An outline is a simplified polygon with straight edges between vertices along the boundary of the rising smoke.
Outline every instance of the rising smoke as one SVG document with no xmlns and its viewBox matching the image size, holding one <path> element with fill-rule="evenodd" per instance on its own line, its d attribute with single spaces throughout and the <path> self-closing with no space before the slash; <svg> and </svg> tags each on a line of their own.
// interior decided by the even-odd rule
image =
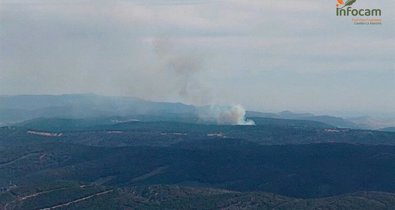
<svg viewBox="0 0 395 210">
<path fill-rule="evenodd" d="M 198 74 L 202 72 L 203 68 L 203 61 L 202 56 L 195 54 L 187 53 L 183 52 L 178 49 L 176 44 L 166 39 L 155 39 L 153 43 L 155 54 L 157 55 L 158 59 L 161 64 L 159 68 L 169 75 L 173 79 L 173 83 L 176 87 L 176 91 L 180 97 L 184 100 L 184 102 L 196 105 L 200 105 L 211 104 L 212 100 L 211 92 L 208 87 L 204 87 L 198 79 L 199 75 Z"/>
<path fill-rule="evenodd" d="M 245 115 L 246 113 L 245 109 L 240 105 L 228 106 L 224 106 L 212 105 L 207 107 L 203 107 L 199 109 L 199 117 L 202 121 L 207 122 L 212 122 L 217 124 L 230 125 L 255 125 L 255 122 L 251 120 L 246 119 Z"/>
<path fill-rule="evenodd" d="M 241 105 L 229 106 L 223 106 L 215 105 L 210 89 L 201 85 L 196 75 L 203 70 L 203 59 L 196 55 L 187 54 L 178 52 L 170 41 L 165 39 L 157 39 L 153 41 L 154 50 L 160 62 L 162 62 L 161 68 L 171 75 L 174 79 L 174 81 L 177 85 L 177 90 L 179 95 L 185 102 L 200 106 L 209 104 L 209 106 L 205 106 L 198 108 L 198 115 L 201 121 L 206 122 L 213 122 L 218 124 L 233 125 L 255 125 L 254 121 L 245 119 L 245 110 Z"/>
</svg>

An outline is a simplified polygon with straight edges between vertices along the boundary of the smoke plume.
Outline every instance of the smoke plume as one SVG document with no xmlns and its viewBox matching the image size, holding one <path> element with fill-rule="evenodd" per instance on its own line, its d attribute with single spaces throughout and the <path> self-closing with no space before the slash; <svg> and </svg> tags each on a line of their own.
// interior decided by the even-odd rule
<svg viewBox="0 0 395 210">
<path fill-rule="evenodd" d="M 230 125 L 255 125 L 255 122 L 251 120 L 246 119 L 245 115 L 246 113 L 245 109 L 240 105 L 228 106 L 224 106 L 212 105 L 210 106 L 201 108 L 199 111 L 199 118 L 204 121 L 207 122 L 212 122 L 217 124 Z"/>
<path fill-rule="evenodd" d="M 157 39 L 153 41 L 154 50 L 159 60 L 162 64 L 161 69 L 165 70 L 173 78 L 176 85 L 179 96 L 185 101 L 183 102 L 191 103 L 195 105 L 204 105 L 211 104 L 208 106 L 202 107 L 198 109 L 198 115 L 201 121 L 219 124 L 232 125 L 255 125 L 254 121 L 245 119 L 245 110 L 241 105 L 229 106 L 223 106 L 215 105 L 210 89 L 202 85 L 197 78 L 197 74 L 203 71 L 203 59 L 195 54 L 195 55 L 183 53 L 177 50 L 177 46 L 168 40 L 164 39 Z"/>
<path fill-rule="evenodd" d="M 154 51 L 157 56 L 160 63 L 161 63 L 160 67 L 162 71 L 169 75 L 169 77 L 173 79 L 172 84 L 175 87 L 179 97 L 183 98 L 183 102 L 192 104 L 197 105 L 204 105 L 211 104 L 212 101 L 211 92 L 208 88 L 203 86 L 199 80 L 199 73 L 202 73 L 203 69 L 203 57 L 198 54 L 194 54 L 186 52 L 181 49 L 180 45 L 166 39 L 156 39 L 153 41 Z"/>
</svg>

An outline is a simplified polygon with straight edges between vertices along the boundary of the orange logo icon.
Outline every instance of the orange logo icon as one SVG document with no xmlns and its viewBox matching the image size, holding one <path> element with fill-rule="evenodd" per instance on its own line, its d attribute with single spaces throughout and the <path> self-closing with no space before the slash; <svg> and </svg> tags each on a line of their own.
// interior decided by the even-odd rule
<svg viewBox="0 0 395 210">
<path fill-rule="evenodd" d="M 337 6 L 337 8 L 339 7 L 343 8 L 347 6 L 350 6 L 356 2 L 356 0 L 348 0 L 345 2 L 342 0 L 337 0 L 336 8 Z"/>
</svg>

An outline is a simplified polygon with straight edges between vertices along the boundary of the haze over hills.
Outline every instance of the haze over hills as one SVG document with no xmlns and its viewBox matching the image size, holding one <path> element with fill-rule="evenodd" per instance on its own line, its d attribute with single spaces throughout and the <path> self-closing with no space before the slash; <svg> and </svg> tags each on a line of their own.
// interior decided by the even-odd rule
<svg viewBox="0 0 395 210">
<path fill-rule="evenodd" d="M 247 116 L 255 116 L 272 118 L 283 119 L 291 119 L 306 120 L 320 122 L 335 126 L 341 128 L 368 128 L 367 126 L 363 127 L 353 122 L 339 117 L 329 116 L 317 116 L 313 114 L 307 113 L 295 113 L 288 111 L 282 111 L 284 112 L 276 113 L 269 113 L 253 112 L 249 112 L 248 111 Z"/>
<path fill-rule="evenodd" d="M 395 132 L 395 127 L 390 127 L 381 129 L 383 131 L 391 132 Z"/>
<path fill-rule="evenodd" d="M 334 0 L 330 1 L 252 0 L 0 0 L 0 210 L 381 210 L 395 210 L 395 32 L 394 27 L 395 1 Z"/>
<path fill-rule="evenodd" d="M 0 125 L 10 124 L 38 118 L 67 118 L 71 119 L 92 118 L 118 117 L 122 119 L 151 120 L 181 121 L 194 123 L 205 121 L 200 119 L 202 109 L 210 110 L 210 107 L 197 107 L 180 103 L 175 103 L 153 102 L 131 97 L 100 96 L 93 94 L 69 94 L 67 95 L 29 95 L 7 96 L 0 96 Z M 377 129 L 386 127 L 390 127 L 395 120 L 387 119 L 386 123 L 378 124 L 379 119 L 369 118 L 359 118 L 345 119 L 340 117 L 328 116 L 318 116 L 308 113 L 294 113 L 287 111 L 276 113 L 267 113 L 252 111 L 246 111 L 246 118 L 260 117 L 264 118 L 285 119 L 311 121 L 319 122 L 340 128 L 365 129 Z"/>
<path fill-rule="evenodd" d="M 112 97 L 84 94 L 85 95 L 37 96 L 0 96 L 1 121 L 7 125 L 0 127 L 0 208 L 5 209 L 136 209 L 302 209 L 391 209 L 395 202 L 395 133 L 389 128 L 385 131 L 357 129 L 357 125 L 342 118 L 285 112 L 277 113 L 246 112 L 238 106 L 224 107 L 198 107 L 177 103 L 161 103 L 126 97 Z M 213 114 L 216 120 L 202 117 L 202 109 L 204 114 Z M 225 123 L 230 120 L 236 124 Z"/>
<path fill-rule="evenodd" d="M 100 96 L 92 94 L 72 94 L 68 95 L 61 95 L 57 96 L 49 95 L 32 95 L 10 96 L 0 96 L 0 122 L 6 123 L 13 122 L 18 122 L 31 119 L 44 117 L 49 118 L 53 117 L 74 118 L 86 118 L 116 116 L 123 116 L 144 114 L 148 115 L 171 114 L 186 114 L 194 112 L 194 107 L 178 103 L 168 103 L 152 102 L 130 97 L 120 97 Z"/>
</svg>

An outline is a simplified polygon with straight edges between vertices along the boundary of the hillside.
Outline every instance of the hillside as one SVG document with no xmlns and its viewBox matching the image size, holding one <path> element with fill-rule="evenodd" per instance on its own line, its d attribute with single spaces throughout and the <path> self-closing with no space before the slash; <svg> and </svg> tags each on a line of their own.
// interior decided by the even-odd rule
<svg viewBox="0 0 395 210">
<path fill-rule="evenodd" d="M 387 127 L 389 128 L 384 128 L 380 130 L 382 131 L 391 132 L 395 132 L 395 127 Z"/>
<path fill-rule="evenodd" d="M 93 147 L 74 144 L 54 143 L 36 143 L 24 146 L 18 146 L 10 147 L 0 153 L 0 186 L 7 186 L 10 182 L 22 186 L 31 182 L 46 184 L 47 180 L 65 180 L 89 183 L 95 183 L 106 186 L 128 187 L 141 185 L 164 184 L 171 184 L 212 187 L 245 192 L 256 191 L 270 192 L 288 196 L 308 198 L 329 196 L 360 191 L 378 191 L 395 192 L 395 146 L 380 146 L 337 144 L 320 144 L 298 145 L 264 146 L 237 140 L 209 139 L 205 140 L 188 142 L 166 147 Z"/>
<path fill-rule="evenodd" d="M 221 125 L 198 121 L 190 115 L 167 114 L 162 116 L 144 115 L 90 117 L 84 118 L 36 118 L 0 128 L 0 208 L 7 209 L 220 209 L 391 209 L 395 201 L 395 133 L 391 132 L 338 128 L 318 121 L 259 117 L 251 117 L 255 122 L 255 126 Z"/>
<path fill-rule="evenodd" d="M 181 142 L 206 139 L 238 139 L 252 143 L 264 145 L 301 144 L 318 143 L 344 143 L 359 144 L 382 145 L 395 145 L 395 133 L 365 130 L 340 129 L 321 123 L 311 121 L 264 118 L 251 118 L 256 122 L 256 126 L 234 126 L 224 125 L 202 124 L 167 121 L 136 121 L 132 119 L 112 118 L 72 119 L 51 118 L 49 119 L 42 118 L 28 121 L 9 127 L 3 127 L 0 131 L 4 133 L 0 138 L 7 136 L 13 136 L 13 141 L 9 143 L 9 137 L 0 143 L 0 146 L 19 142 L 18 140 L 25 140 L 30 138 L 37 139 L 41 139 L 47 141 L 51 139 L 67 143 L 74 143 L 95 146 L 166 146 Z"/>
<path fill-rule="evenodd" d="M 98 118 L 114 116 L 129 116 L 133 115 L 164 116 L 175 114 L 181 115 L 195 112 L 195 107 L 177 103 L 152 102 L 132 97 L 101 96 L 93 94 L 69 94 L 67 95 L 30 95 L 8 96 L 0 96 L 0 123 L 9 123 L 18 122 L 38 118 L 75 118 L 79 119 L 84 118 Z"/>
<path fill-rule="evenodd" d="M 171 121 L 195 123 L 205 123 L 199 117 L 199 112 L 206 109 L 210 109 L 210 106 L 198 107 L 177 103 L 152 102 L 132 97 L 103 96 L 92 94 L 69 94 L 67 95 L 28 95 L 6 96 L 0 96 L 0 125 L 6 125 L 39 118 L 45 118 L 90 119 L 119 119 L 124 120 L 133 119 L 143 121 Z M 313 123 L 334 127 L 342 128 L 361 129 L 369 129 L 378 127 L 371 127 L 366 123 L 356 123 L 355 119 L 349 120 L 339 117 L 323 115 L 315 115 L 308 113 L 295 113 L 287 111 L 276 113 L 265 113 L 261 112 L 247 111 L 246 116 L 248 118 L 268 119 L 281 121 L 282 119 L 293 120 L 298 123 L 302 122 Z"/>
<path fill-rule="evenodd" d="M 107 188 L 96 185 L 83 185 L 75 183 L 55 183 L 43 187 L 31 186 L 31 188 L 19 189 L 14 189 L 9 192 L 0 193 L 0 208 L 7 210 L 50 209 L 150 209 L 223 209 L 231 210 L 236 209 L 286 210 L 341 209 L 362 210 L 367 209 L 371 210 L 388 209 L 395 204 L 395 194 L 375 192 L 362 192 L 318 199 L 297 199 L 274 194 L 261 192 L 245 193 L 209 188 L 172 186 L 164 185 L 158 185 L 127 188 Z"/>
</svg>

